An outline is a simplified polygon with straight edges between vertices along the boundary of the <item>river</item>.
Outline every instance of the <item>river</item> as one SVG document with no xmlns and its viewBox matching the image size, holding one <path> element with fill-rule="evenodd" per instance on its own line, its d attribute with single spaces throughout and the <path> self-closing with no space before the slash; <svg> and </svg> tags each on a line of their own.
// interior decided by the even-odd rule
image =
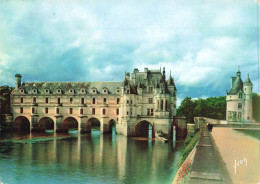
<svg viewBox="0 0 260 184">
<path fill-rule="evenodd" d="M 92 130 L 92 134 L 78 134 L 77 131 L 71 131 L 63 134 L 45 133 L 30 133 L 26 134 L 16 133 L 1 135 L 0 148 L 0 184 L 24 184 L 35 183 L 39 184 L 66 183 L 102 183 L 147 184 L 171 184 L 177 170 L 177 161 L 183 148 L 183 142 L 171 143 L 164 143 L 144 138 L 128 138 L 124 136 L 115 134 L 115 129 L 111 135 L 103 135 L 97 130 Z"/>
</svg>

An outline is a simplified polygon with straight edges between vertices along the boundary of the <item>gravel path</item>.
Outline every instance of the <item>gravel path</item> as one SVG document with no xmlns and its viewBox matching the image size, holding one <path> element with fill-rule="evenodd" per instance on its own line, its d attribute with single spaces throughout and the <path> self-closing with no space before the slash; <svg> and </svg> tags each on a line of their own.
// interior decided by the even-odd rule
<svg viewBox="0 0 260 184">
<path fill-rule="evenodd" d="M 249 183 L 255 184 L 260 182 L 260 141 L 255 138 L 248 136 L 236 131 L 230 128 L 213 127 L 212 135 L 222 157 L 233 183 L 238 184 L 245 184 Z M 235 171 L 235 160 L 236 162 L 236 174 Z"/>
</svg>

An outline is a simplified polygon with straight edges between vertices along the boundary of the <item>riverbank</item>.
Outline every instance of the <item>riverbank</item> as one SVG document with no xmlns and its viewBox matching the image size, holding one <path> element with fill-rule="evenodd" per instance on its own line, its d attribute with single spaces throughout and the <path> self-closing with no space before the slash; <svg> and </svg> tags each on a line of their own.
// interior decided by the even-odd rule
<svg viewBox="0 0 260 184">
<path fill-rule="evenodd" d="M 173 184 L 185 183 L 185 181 L 187 181 L 193 161 L 196 151 L 197 144 L 200 136 L 201 132 L 198 132 L 194 137 L 188 136 L 185 141 L 185 147 L 182 152 L 178 161 L 177 165 L 179 169 L 178 170 L 174 179 L 172 183 Z"/>
</svg>

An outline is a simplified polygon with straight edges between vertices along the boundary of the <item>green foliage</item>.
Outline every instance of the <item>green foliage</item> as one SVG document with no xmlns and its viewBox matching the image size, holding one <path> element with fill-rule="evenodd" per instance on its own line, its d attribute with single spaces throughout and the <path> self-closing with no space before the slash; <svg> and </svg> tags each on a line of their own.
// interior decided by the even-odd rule
<svg viewBox="0 0 260 184">
<path fill-rule="evenodd" d="M 210 97 L 206 99 L 203 99 L 193 100 L 189 97 L 186 97 L 181 103 L 177 110 L 177 116 L 185 116 L 187 120 L 190 124 L 194 122 L 194 117 L 205 117 L 217 119 L 225 119 L 226 115 L 226 98 L 225 96 L 221 96 L 219 97 Z"/>
<path fill-rule="evenodd" d="M 2 86 L 0 86 L 0 114 L 10 113 L 10 94 L 13 88 L 6 85 Z"/>
<path fill-rule="evenodd" d="M 190 97 L 186 97 L 181 103 L 181 104 L 177 110 L 177 116 L 185 116 L 187 120 L 189 123 L 193 123 L 194 121 L 194 112 L 196 105 L 196 104 Z"/>
<path fill-rule="evenodd" d="M 177 167 L 179 168 L 186 159 L 198 141 L 200 137 L 201 133 L 199 130 L 198 134 L 197 132 L 194 137 L 192 137 L 188 136 L 185 141 L 185 147 L 182 153 L 181 154 L 180 158 L 178 160 Z"/>
<path fill-rule="evenodd" d="M 260 95 L 259 95 L 255 93 L 253 93 L 253 100 L 252 98 L 253 104 L 253 119 L 259 122 L 260 120 Z"/>
</svg>

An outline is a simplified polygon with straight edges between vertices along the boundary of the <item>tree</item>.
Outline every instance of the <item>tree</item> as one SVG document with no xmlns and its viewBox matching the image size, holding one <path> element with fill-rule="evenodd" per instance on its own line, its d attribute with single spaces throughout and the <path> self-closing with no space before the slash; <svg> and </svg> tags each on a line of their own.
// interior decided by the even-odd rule
<svg viewBox="0 0 260 184">
<path fill-rule="evenodd" d="M 177 116 L 185 116 L 188 122 L 190 123 L 194 123 L 194 111 L 196 106 L 196 102 L 192 101 L 193 100 L 189 97 L 186 97 L 181 103 L 181 104 L 177 110 Z"/>
<path fill-rule="evenodd" d="M 205 117 L 217 119 L 225 119 L 226 115 L 226 98 L 225 96 L 221 96 L 219 97 L 210 97 L 206 99 L 202 99 L 200 98 L 197 100 L 193 100 L 189 97 L 186 97 L 181 103 L 181 104 L 177 110 L 177 115 L 180 116 L 185 116 L 189 123 L 194 121 L 194 117 Z"/>
</svg>

